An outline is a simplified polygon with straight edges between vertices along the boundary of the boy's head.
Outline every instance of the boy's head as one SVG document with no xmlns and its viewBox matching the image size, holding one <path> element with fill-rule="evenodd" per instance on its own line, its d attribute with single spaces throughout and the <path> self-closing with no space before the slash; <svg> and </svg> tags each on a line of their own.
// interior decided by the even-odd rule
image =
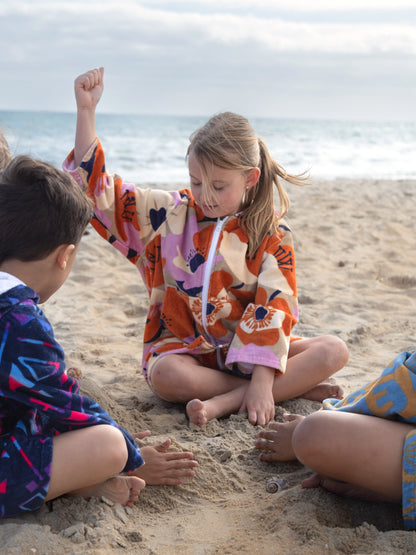
<svg viewBox="0 0 416 555">
<path fill-rule="evenodd" d="M 91 203 L 70 175 L 59 170 L 47 163 L 25 156 L 17 156 L 0 172 L 0 264 L 9 259 L 16 259 L 25 262 L 44 259 L 59 246 L 72 244 L 77 246 L 88 223 L 92 217 L 93 211 Z"/>
<path fill-rule="evenodd" d="M 0 130 L 0 170 L 4 168 L 11 160 L 11 155 L 7 141 L 4 136 L 2 132 Z"/>
</svg>

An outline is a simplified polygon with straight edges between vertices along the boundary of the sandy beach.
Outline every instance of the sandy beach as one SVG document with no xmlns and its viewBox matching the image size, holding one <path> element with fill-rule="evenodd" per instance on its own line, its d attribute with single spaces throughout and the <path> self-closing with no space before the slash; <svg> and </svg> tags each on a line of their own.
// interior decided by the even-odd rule
<svg viewBox="0 0 416 555">
<path fill-rule="evenodd" d="M 59 498 L 39 511 L 0 522 L 0 553 L 9 554 L 190 554 L 238 553 L 281 554 L 394 554 L 416 553 L 416 533 L 403 530 L 400 505 L 371 503 L 341 498 L 320 489 L 304 490 L 299 483 L 311 472 L 296 462 L 273 464 L 259 461 L 259 452 L 252 446 L 257 431 L 242 414 L 213 421 L 202 430 L 188 424 L 182 406 L 165 403 L 152 394 L 140 372 L 142 332 L 147 310 L 147 293 L 135 268 L 88 227 L 71 274 L 64 286 L 43 307 L 67 356 L 67 367 L 77 367 L 84 373 L 80 381 L 83 393 L 96 399 L 124 427 L 133 432 L 149 429 L 152 433 L 146 444 L 157 443 L 170 436 L 175 449 L 191 450 L 200 464 L 194 479 L 179 487 L 147 486 L 131 510 L 96 499 Z M 286 187 L 292 203 L 287 220 L 294 233 L 301 320 L 293 332 L 305 336 L 336 334 L 346 342 L 350 350 L 350 361 L 335 377 L 347 393 L 373 378 L 401 351 L 415 349 L 416 329 L 415 225 L 416 181 L 340 180 L 316 181 L 306 188 Z M 281 420 L 284 410 L 306 414 L 320 408 L 321 404 L 297 399 L 276 406 L 276 420 Z M 266 492 L 266 481 L 275 475 L 285 479 L 288 488 L 276 493 Z"/>
</svg>

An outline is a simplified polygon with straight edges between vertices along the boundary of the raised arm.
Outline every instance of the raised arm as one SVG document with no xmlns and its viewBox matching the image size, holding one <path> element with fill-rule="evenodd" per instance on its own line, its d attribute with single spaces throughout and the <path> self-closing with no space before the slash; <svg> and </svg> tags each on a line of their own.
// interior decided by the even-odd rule
<svg viewBox="0 0 416 555">
<path fill-rule="evenodd" d="M 95 139 L 95 113 L 96 107 L 101 97 L 104 87 L 103 82 L 104 68 L 98 68 L 89 71 L 77 77 L 74 84 L 76 102 L 77 104 L 77 117 L 76 132 L 74 152 L 74 158 L 75 168 L 79 165 L 83 157 Z"/>
</svg>

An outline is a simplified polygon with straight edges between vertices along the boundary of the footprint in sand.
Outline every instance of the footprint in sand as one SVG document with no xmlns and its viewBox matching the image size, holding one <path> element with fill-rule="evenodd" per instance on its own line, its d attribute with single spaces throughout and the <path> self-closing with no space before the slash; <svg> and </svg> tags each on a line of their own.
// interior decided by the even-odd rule
<svg viewBox="0 0 416 555">
<path fill-rule="evenodd" d="M 402 275 L 404 276 L 393 276 L 388 279 L 388 280 L 391 285 L 400 289 L 408 289 L 412 288 L 416 286 L 416 278 L 412 276 Z"/>
</svg>

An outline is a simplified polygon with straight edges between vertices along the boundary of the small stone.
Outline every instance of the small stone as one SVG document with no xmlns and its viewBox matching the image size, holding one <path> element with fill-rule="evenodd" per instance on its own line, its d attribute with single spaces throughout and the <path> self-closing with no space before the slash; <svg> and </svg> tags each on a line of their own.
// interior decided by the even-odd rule
<svg viewBox="0 0 416 555">
<path fill-rule="evenodd" d="M 114 513 L 124 524 L 127 524 L 129 520 L 123 508 L 119 506 L 114 508 Z"/>
<path fill-rule="evenodd" d="M 128 531 L 125 535 L 126 539 L 130 542 L 134 542 L 138 543 L 143 541 L 143 537 L 142 536 L 138 531 L 134 530 L 130 531 Z"/>
<path fill-rule="evenodd" d="M 107 498 L 103 496 L 101 496 L 101 501 L 111 507 L 115 506 L 114 505 L 114 502 L 113 502 Z"/>
<path fill-rule="evenodd" d="M 67 538 L 78 539 L 84 538 L 84 532 L 85 532 L 83 523 L 77 523 L 61 531 L 62 536 Z"/>
<path fill-rule="evenodd" d="M 221 453 L 219 458 L 220 460 L 220 462 L 225 462 L 229 460 L 232 456 L 232 451 L 227 449 L 228 450 L 225 450 Z"/>
</svg>

